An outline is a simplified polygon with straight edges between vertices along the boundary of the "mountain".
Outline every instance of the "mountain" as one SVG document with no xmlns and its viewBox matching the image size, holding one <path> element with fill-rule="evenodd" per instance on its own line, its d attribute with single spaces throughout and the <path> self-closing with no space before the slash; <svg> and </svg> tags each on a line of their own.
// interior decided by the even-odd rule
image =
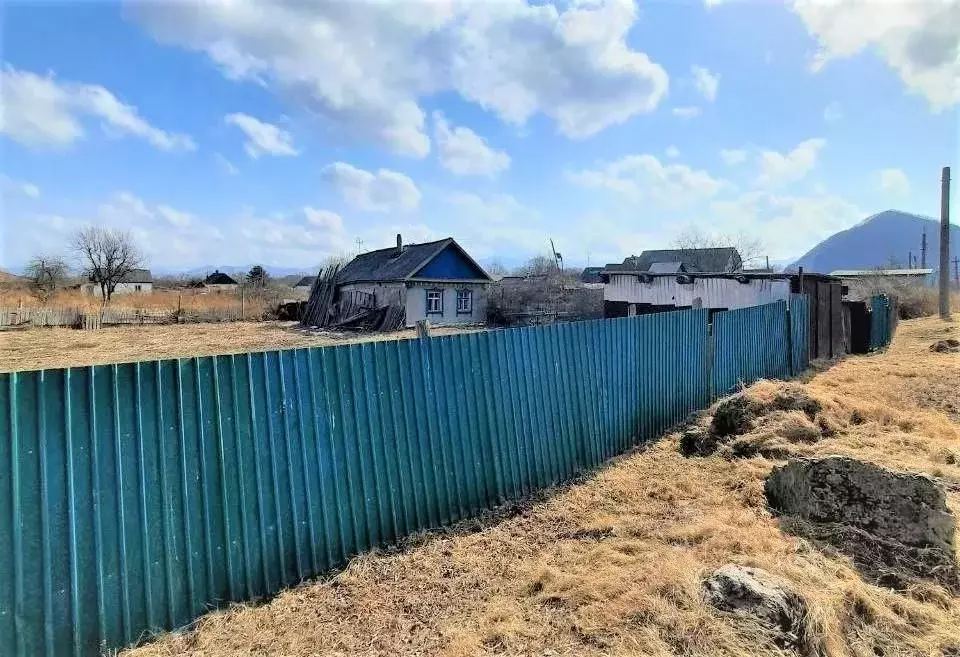
<svg viewBox="0 0 960 657">
<path fill-rule="evenodd" d="M 939 254 L 939 221 L 926 217 L 896 210 L 887 210 L 871 216 L 847 230 L 839 232 L 824 240 L 787 268 L 793 271 L 802 266 L 808 272 L 828 273 L 842 269 L 870 269 L 894 265 L 907 269 L 910 252 L 919 264 L 922 236 L 925 230 L 927 237 L 927 252 L 926 263 L 928 268 L 937 269 Z M 960 239 L 960 226 L 950 224 L 950 246 L 951 260 L 958 255 L 957 250 Z"/>
<path fill-rule="evenodd" d="M 254 265 L 204 265 L 188 269 L 177 269 L 162 267 L 152 267 L 152 273 L 156 276 L 181 276 L 202 278 L 216 270 L 232 276 L 241 275 L 246 275 Z M 308 267 L 304 268 L 278 267 L 264 265 L 264 268 L 270 276 L 279 277 L 294 275 L 312 275 L 316 273 Z"/>
</svg>

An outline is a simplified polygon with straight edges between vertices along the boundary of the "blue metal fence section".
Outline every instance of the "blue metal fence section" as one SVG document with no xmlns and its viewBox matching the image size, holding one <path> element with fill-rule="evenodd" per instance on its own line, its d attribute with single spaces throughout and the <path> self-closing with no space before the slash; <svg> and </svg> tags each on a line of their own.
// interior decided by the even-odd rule
<svg viewBox="0 0 960 657">
<path fill-rule="evenodd" d="M 805 294 L 791 294 L 788 302 L 790 327 L 791 332 L 790 341 L 792 364 L 791 374 L 798 374 L 807 368 L 809 364 L 810 344 L 810 301 Z"/>
<path fill-rule="evenodd" d="M 0 655 L 91 655 L 133 642 L 147 633 L 184 625 L 218 603 L 260 597 L 340 565 L 353 555 L 419 530 L 453 522 L 505 500 L 560 481 L 660 432 L 709 402 L 708 321 L 706 310 L 533 327 L 437 338 L 64 369 L 0 374 L 0 471 L 6 475 L 0 482 Z M 745 330 L 780 326 L 762 310 L 763 319 Z"/>
<path fill-rule="evenodd" d="M 871 316 L 870 339 L 870 351 L 884 348 L 891 342 L 896 324 L 896 313 L 895 304 L 891 298 L 885 295 L 877 295 L 870 298 Z"/>
<path fill-rule="evenodd" d="M 741 384 L 749 384 L 761 378 L 789 378 L 791 350 L 787 347 L 791 338 L 787 312 L 787 301 L 744 308 L 716 314 L 713 319 L 714 351 L 712 374 L 713 392 L 715 396 L 722 396 L 737 388 Z"/>
</svg>

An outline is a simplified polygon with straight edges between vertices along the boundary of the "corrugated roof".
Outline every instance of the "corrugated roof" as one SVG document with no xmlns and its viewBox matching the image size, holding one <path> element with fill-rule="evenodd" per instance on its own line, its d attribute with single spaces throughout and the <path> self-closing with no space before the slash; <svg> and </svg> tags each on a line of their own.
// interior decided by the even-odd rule
<svg viewBox="0 0 960 657">
<path fill-rule="evenodd" d="M 654 273 L 672 273 L 685 272 L 686 269 L 683 263 L 678 261 L 676 262 L 652 262 L 647 272 Z"/>
<path fill-rule="evenodd" d="M 718 247 L 699 249 L 672 249 L 650 250 L 643 251 L 639 256 L 631 256 L 625 259 L 622 264 L 615 264 L 607 265 L 605 271 L 633 271 L 652 272 L 651 266 L 657 263 L 682 263 L 687 271 L 712 272 L 720 273 L 740 269 L 742 265 L 742 260 L 737 250 L 732 247 Z"/>
<path fill-rule="evenodd" d="M 876 276 L 924 276 L 932 274 L 934 270 L 930 268 L 918 268 L 916 269 L 854 270 L 838 270 L 831 272 L 831 276 L 843 277 Z"/>
<path fill-rule="evenodd" d="M 339 271 L 337 278 L 337 285 L 359 282 L 403 281 L 412 276 L 448 246 L 452 245 L 457 249 L 473 264 L 481 271 L 483 271 L 452 237 L 432 242 L 404 245 L 398 256 L 396 246 L 360 254 Z M 491 280 L 486 274 L 482 280 Z"/>
</svg>

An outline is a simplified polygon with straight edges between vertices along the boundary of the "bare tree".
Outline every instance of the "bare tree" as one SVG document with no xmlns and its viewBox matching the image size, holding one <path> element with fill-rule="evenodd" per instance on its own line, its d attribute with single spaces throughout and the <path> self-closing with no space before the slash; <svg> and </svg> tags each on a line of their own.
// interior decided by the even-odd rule
<svg viewBox="0 0 960 657">
<path fill-rule="evenodd" d="M 552 255 L 537 255 L 529 260 L 517 270 L 517 275 L 546 275 L 558 273 L 558 267 L 557 262 Z"/>
<path fill-rule="evenodd" d="M 61 257 L 45 255 L 38 255 L 30 260 L 26 268 L 26 277 L 29 281 L 30 288 L 33 294 L 42 304 L 46 304 L 59 287 L 63 286 L 69 273 L 69 269 L 65 261 Z"/>
<path fill-rule="evenodd" d="M 508 270 L 501 260 L 495 259 L 487 263 L 484 269 L 491 276 L 495 278 L 502 277 L 508 274 Z"/>
<path fill-rule="evenodd" d="M 678 235 L 672 244 L 677 250 L 691 252 L 691 256 L 695 255 L 695 251 L 700 249 L 732 247 L 736 249 L 741 259 L 740 268 L 760 264 L 763 258 L 765 249 L 763 242 L 742 232 L 736 235 L 710 234 L 705 233 L 696 228 L 689 228 Z"/>
<path fill-rule="evenodd" d="M 109 302 L 118 283 L 136 269 L 142 266 L 145 258 L 129 232 L 95 226 L 81 229 L 74 234 L 71 245 L 81 261 L 83 274 L 92 282 L 99 286 L 103 304 Z"/>
</svg>

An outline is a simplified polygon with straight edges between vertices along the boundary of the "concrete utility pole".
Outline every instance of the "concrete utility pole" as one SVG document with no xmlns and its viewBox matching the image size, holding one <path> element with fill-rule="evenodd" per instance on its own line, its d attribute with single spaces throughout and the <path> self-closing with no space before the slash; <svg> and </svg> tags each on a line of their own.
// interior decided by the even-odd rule
<svg viewBox="0 0 960 657">
<path fill-rule="evenodd" d="M 954 276 L 955 286 L 960 290 L 960 257 L 955 256 L 953 260 L 954 270 Z"/>
<path fill-rule="evenodd" d="M 950 310 L 949 271 L 950 259 L 949 250 L 950 242 L 949 213 L 950 191 L 950 167 L 944 167 L 942 171 L 941 204 L 940 245 L 939 296 L 939 307 L 941 319 L 949 321 L 951 316 Z"/>
<path fill-rule="evenodd" d="M 921 249 L 921 263 L 920 268 L 926 268 L 927 241 L 926 231 L 924 227 L 922 236 Z"/>
</svg>

